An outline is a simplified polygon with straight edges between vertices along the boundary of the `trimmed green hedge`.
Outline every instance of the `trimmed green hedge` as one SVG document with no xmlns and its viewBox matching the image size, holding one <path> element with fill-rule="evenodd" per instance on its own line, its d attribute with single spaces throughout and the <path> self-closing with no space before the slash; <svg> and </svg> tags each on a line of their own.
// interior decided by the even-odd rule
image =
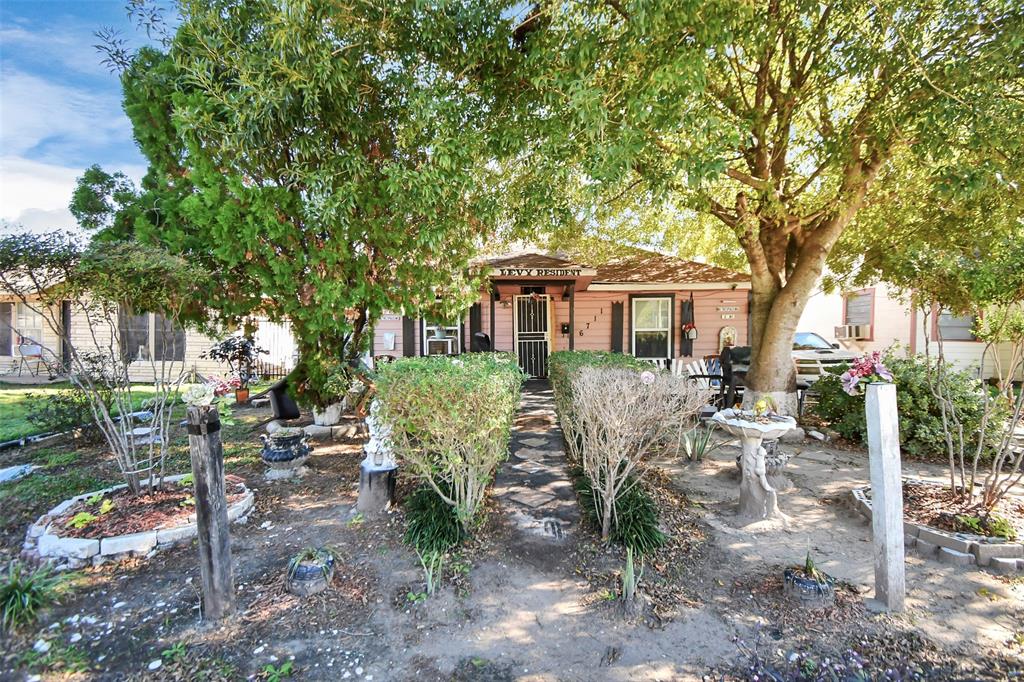
<svg viewBox="0 0 1024 682">
<path fill-rule="evenodd" d="M 553 389 L 556 410 L 560 417 L 572 409 L 572 381 L 577 372 L 585 366 L 596 367 L 615 367 L 654 371 L 655 367 L 650 363 L 625 354 L 606 351 L 557 351 L 550 354 L 549 361 L 549 379 Z"/>
<path fill-rule="evenodd" d="M 381 367 L 376 378 L 377 395 L 381 405 L 381 418 L 391 429 L 391 444 L 412 473 L 434 488 L 439 495 L 455 508 L 461 522 L 467 524 L 473 519 L 497 465 L 507 457 L 512 421 L 520 400 L 520 391 L 524 376 L 510 353 L 473 353 L 450 357 L 443 356 L 404 358 Z"/>
</svg>

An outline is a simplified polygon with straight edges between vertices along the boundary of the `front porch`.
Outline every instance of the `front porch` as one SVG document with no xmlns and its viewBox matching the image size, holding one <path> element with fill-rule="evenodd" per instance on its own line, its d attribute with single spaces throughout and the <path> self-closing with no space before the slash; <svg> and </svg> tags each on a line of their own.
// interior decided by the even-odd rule
<svg viewBox="0 0 1024 682">
<path fill-rule="evenodd" d="M 478 263 L 488 274 L 488 284 L 461 320 L 447 323 L 396 313 L 385 314 L 375 329 L 373 356 L 445 355 L 492 350 L 516 353 L 521 368 L 531 376 L 546 377 L 549 353 L 562 350 L 600 350 L 627 353 L 667 366 L 675 359 L 716 355 L 726 346 L 745 345 L 748 337 L 749 277 L 728 270 L 636 249 L 627 256 L 594 267 L 566 256 L 527 252 L 488 259 Z"/>
</svg>

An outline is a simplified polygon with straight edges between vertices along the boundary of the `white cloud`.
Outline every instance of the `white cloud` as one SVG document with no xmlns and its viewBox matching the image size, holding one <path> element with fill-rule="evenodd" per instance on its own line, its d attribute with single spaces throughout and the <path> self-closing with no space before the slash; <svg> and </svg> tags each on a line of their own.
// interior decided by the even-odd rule
<svg viewBox="0 0 1024 682">
<path fill-rule="evenodd" d="M 121 110 L 120 103 L 116 97 L 96 95 L 86 89 L 63 86 L 14 69 L 6 68 L 0 74 L 0 141 L 3 155 L 19 155 L 34 149 L 44 143 L 67 144 L 95 147 L 131 139 L 130 123 Z"/>
<path fill-rule="evenodd" d="M 106 67 L 101 64 L 102 57 L 94 45 L 99 42 L 87 23 L 28 29 L 24 25 L 11 24 L 0 27 L 0 40 L 9 54 L 19 53 L 25 55 L 46 56 L 47 61 L 58 61 L 62 67 L 79 73 L 114 78 Z"/>
<path fill-rule="evenodd" d="M 67 207 L 77 179 L 84 169 L 39 162 L 13 156 L 5 156 L 0 159 L 0 219 L 19 224 L 33 231 L 50 231 L 58 229 L 75 229 L 76 222 Z M 132 166 L 110 170 L 122 170 L 137 184 L 145 171 L 143 167 Z"/>
</svg>

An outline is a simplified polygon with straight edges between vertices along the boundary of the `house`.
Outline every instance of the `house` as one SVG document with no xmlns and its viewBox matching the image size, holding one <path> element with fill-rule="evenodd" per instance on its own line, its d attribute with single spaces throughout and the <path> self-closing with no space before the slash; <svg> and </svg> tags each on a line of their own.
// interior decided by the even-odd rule
<svg viewBox="0 0 1024 682">
<path fill-rule="evenodd" d="M 717 354 L 726 345 L 747 345 L 750 278 L 745 274 L 637 248 L 619 248 L 614 256 L 596 263 L 582 258 L 532 250 L 486 258 L 473 264 L 487 274 L 487 285 L 460 320 L 442 321 L 396 313 L 385 313 L 374 330 L 373 355 L 390 357 L 459 353 L 490 349 L 517 353 L 522 370 L 533 376 L 546 377 L 548 354 L 560 350 L 604 350 L 628 353 L 655 361 Z"/>
<path fill-rule="evenodd" d="M 894 348 L 900 354 L 924 353 L 926 344 L 930 344 L 929 353 L 938 354 L 937 342 L 941 334 L 944 356 L 959 368 L 977 370 L 981 368 L 985 345 L 972 334 L 976 320 L 974 316 L 957 316 L 937 309 L 926 315 L 913 307 L 895 290 L 881 282 L 873 286 L 843 293 L 816 293 L 810 300 L 800 320 L 799 331 L 816 333 L 828 340 L 835 340 L 844 348 L 857 353 Z M 1004 367 L 1010 362 L 1011 351 L 1008 344 L 996 349 Z M 986 379 L 996 375 L 995 363 L 987 359 L 983 373 Z"/>
<path fill-rule="evenodd" d="M 121 307 L 109 321 L 96 314 L 86 314 L 84 305 L 63 301 L 59 310 L 50 310 L 45 315 L 40 305 L 19 300 L 12 296 L 0 297 L 0 379 L 18 377 L 19 381 L 48 381 L 51 375 L 61 375 L 69 362 L 72 346 L 80 353 L 99 352 L 108 353 L 116 349 L 131 360 L 128 367 L 131 381 L 150 382 L 158 375 L 169 376 L 182 372 L 203 377 L 228 374 L 226 364 L 202 357 L 217 341 L 195 330 L 177 327 L 158 313 L 133 313 Z M 261 358 L 265 364 L 275 369 L 275 374 L 283 374 L 294 366 L 294 345 L 288 327 L 260 319 L 256 338 L 257 346 L 274 349 L 272 355 Z"/>
</svg>

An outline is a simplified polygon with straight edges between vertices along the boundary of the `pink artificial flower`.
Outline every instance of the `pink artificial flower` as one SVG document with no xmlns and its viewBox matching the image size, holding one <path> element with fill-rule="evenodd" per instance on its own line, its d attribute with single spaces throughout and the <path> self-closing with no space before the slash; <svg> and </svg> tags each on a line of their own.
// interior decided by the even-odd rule
<svg viewBox="0 0 1024 682">
<path fill-rule="evenodd" d="M 656 378 L 653 372 L 647 371 L 643 371 L 640 376 L 641 382 L 646 385 L 650 385 L 654 383 Z"/>
</svg>

